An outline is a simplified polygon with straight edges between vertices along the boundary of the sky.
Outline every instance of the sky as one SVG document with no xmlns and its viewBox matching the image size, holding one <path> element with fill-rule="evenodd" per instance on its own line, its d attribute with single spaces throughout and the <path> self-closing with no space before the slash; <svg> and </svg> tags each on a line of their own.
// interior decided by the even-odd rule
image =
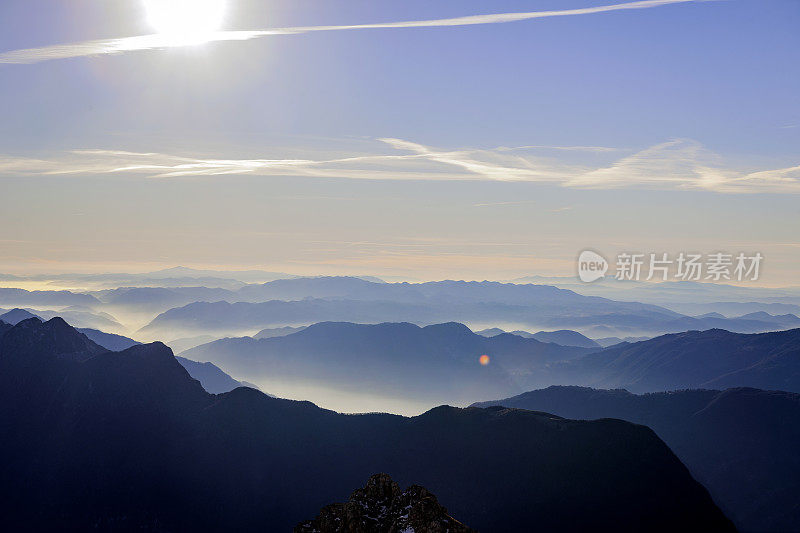
<svg viewBox="0 0 800 533">
<path fill-rule="evenodd" d="M 227 0 L 219 25 L 187 40 L 155 26 L 143 0 L 3 0 L 0 13 L 0 272 L 140 271 L 171 266 L 258 268 L 302 274 L 370 274 L 415 279 L 507 279 L 530 275 L 572 275 L 578 252 L 589 247 L 611 257 L 620 252 L 762 252 L 763 285 L 800 285 L 800 4 L 798 0 L 656 1 L 538 0 L 516 1 L 277 1 Z"/>
</svg>

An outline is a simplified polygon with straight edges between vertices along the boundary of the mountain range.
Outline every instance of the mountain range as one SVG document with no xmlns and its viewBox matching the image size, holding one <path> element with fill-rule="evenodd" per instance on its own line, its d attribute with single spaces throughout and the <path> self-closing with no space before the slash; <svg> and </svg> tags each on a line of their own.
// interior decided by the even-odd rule
<svg viewBox="0 0 800 533">
<path fill-rule="evenodd" d="M 800 393 L 800 328 L 784 331 L 756 334 L 741 334 L 720 330 L 694 331 L 665 335 L 633 344 L 619 344 L 574 360 L 550 365 L 546 373 L 539 373 L 541 387 L 553 384 L 587 385 L 600 388 L 624 388 L 637 393 L 699 388 L 753 387 L 768 390 L 782 390 Z"/>
<path fill-rule="evenodd" d="M 694 476 L 710 490 L 712 496 L 742 532 L 784 532 L 796 530 L 800 520 L 800 463 L 796 454 L 800 446 L 800 394 L 742 388 L 724 390 L 691 390 L 635 395 L 623 390 L 601 390 L 579 387 L 550 387 L 506 399 L 475 404 L 482 407 L 499 405 L 554 413 L 564 417 L 588 420 L 614 418 L 645 425 L 653 429 L 688 467 Z"/>
<path fill-rule="evenodd" d="M 454 320 L 476 327 L 490 325 L 507 329 L 575 330 L 590 337 L 637 336 L 717 328 L 746 333 L 771 331 L 800 325 L 800 319 L 792 315 L 775 317 L 767 314 L 729 318 L 722 316 L 690 317 L 655 305 L 610 300 L 543 285 L 521 285 L 486 282 L 447 281 L 420 283 L 379 283 L 346 276 L 279 280 L 258 285 L 248 285 L 234 292 L 209 294 L 207 289 L 162 289 L 177 297 L 167 300 L 176 307 L 163 311 L 141 330 L 142 335 L 153 337 L 172 335 L 177 331 L 186 336 L 202 333 L 219 335 L 250 335 L 262 329 L 286 326 L 302 326 L 320 321 L 379 322 L 408 322 L 430 324 Z M 129 302 L 139 291 L 158 291 L 158 289 L 125 289 L 124 295 Z"/>
<path fill-rule="evenodd" d="M 742 333 L 766 332 L 800 326 L 800 318 L 785 310 L 777 314 L 766 313 L 758 306 L 732 317 L 705 312 L 699 316 L 689 316 L 664 306 L 585 295 L 551 286 L 489 282 L 442 281 L 419 283 L 388 283 L 378 279 L 350 277 L 300 277 L 256 283 L 215 284 L 198 276 L 196 285 L 177 286 L 173 283 L 184 271 L 179 269 L 173 272 L 162 272 L 162 278 L 142 277 L 152 282 L 150 286 L 124 286 L 83 293 L 64 291 L 28 291 L 21 289 L 0 289 L 0 304 L 24 307 L 44 318 L 63 316 L 73 324 L 115 333 L 134 334 L 139 338 L 171 340 L 207 335 L 215 337 L 253 335 L 262 330 L 284 327 L 300 327 L 321 321 L 380 322 L 411 322 L 424 325 L 456 320 L 476 329 L 499 328 L 510 331 L 571 330 L 592 338 L 654 336 L 665 333 L 717 328 Z"/>
<path fill-rule="evenodd" d="M 543 342 L 547 342 L 557 344 L 564 346 L 572 346 L 588 348 L 601 348 L 600 344 L 576 331 L 569 330 L 541 331 L 534 333 L 518 330 L 509 333 L 526 338 L 532 338 Z M 507 332 L 499 328 L 489 328 L 475 333 L 484 336 L 493 337 Z"/>
<path fill-rule="evenodd" d="M 421 327 L 408 323 L 388 323 L 373 325 L 346 323 L 317 323 L 291 335 L 257 339 L 249 337 L 222 339 L 187 350 L 180 355 L 196 361 L 210 361 L 236 376 L 241 376 L 280 396 L 303 397 L 342 411 L 385 410 L 407 413 L 419 412 L 437 404 L 445 403 L 466 405 L 475 399 L 501 393 L 511 394 L 525 390 L 532 377 L 549 363 L 570 360 L 588 353 L 590 349 L 557 345 L 508 334 L 487 338 L 474 333 L 462 324 L 448 323 Z M 483 354 L 489 357 L 488 364 L 480 364 Z"/>
<path fill-rule="evenodd" d="M 222 339 L 184 351 L 183 356 L 196 361 L 209 361 L 276 394 L 289 397 L 305 397 L 343 411 L 371 409 L 415 413 L 439 403 L 466 405 L 478 398 L 500 397 L 555 384 L 627 389 L 638 393 L 687 389 L 743 387 L 800 392 L 800 329 L 757 334 L 740 334 L 720 330 L 692 331 L 666 335 L 635 343 L 621 343 L 604 349 L 568 347 L 506 333 L 487 338 L 472 332 L 461 324 L 451 323 L 423 327 L 405 323 L 370 325 L 346 323 L 320 323 L 286 336 L 258 339 L 247 337 Z M 487 365 L 478 364 L 481 354 L 489 356 Z"/>
<path fill-rule="evenodd" d="M 208 394 L 185 370 L 162 343 L 137 345 L 117 353 L 105 350 L 56 317 L 44 323 L 36 319 L 25 320 L 7 330 L 0 339 L 0 454 L 4 459 L 0 489 L 0 512 L 8 530 L 84 530 L 88 529 L 286 531 L 332 501 L 343 501 L 351 489 L 375 472 L 387 472 L 400 483 L 425 485 L 459 519 L 484 532 L 511 532 L 531 529 L 642 531 L 733 531 L 733 526 L 665 444 L 649 428 L 616 420 L 576 421 L 526 410 L 439 407 L 413 419 L 392 415 L 341 415 L 304 402 L 275 399 L 247 387 L 219 395 Z"/>
</svg>

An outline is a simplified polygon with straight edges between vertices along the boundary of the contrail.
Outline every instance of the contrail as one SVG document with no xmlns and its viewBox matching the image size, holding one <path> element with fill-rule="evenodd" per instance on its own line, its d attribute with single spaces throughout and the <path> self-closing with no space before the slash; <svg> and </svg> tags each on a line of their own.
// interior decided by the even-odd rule
<svg viewBox="0 0 800 533">
<path fill-rule="evenodd" d="M 442 19 L 391 22 L 351 25 L 305 26 L 246 31 L 219 31 L 208 34 L 192 43 L 164 34 L 159 34 L 113 39 L 84 41 L 84 42 L 10 51 L 0 54 L 0 63 L 11 64 L 29 64 L 50 60 L 113 54 L 135 51 L 181 47 L 200 42 L 227 41 L 243 41 L 273 35 L 299 34 L 312 32 L 404 28 L 425 28 L 462 26 L 503 23 L 550 17 L 581 15 L 623 10 L 647 9 L 672 4 L 703 2 L 708 0 L 644 0 L 640 1 L 575 9 L 477 15 Z"/>
</svg>

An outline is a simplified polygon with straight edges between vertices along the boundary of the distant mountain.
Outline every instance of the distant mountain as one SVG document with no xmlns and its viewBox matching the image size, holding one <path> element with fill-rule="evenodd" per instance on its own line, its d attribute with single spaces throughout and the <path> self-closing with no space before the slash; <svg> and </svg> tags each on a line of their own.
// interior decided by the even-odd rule
<svg viewBox="0 0 800 533">
<path fill-rule="evenodd" d="M 20 322 L 32 318 L 39 318 L 41 321 L 41 318 L 27 310 L 18 308 L 15 308 L 0 315 L 0 321 L 2 321 L 12 325 L 15 325 Z"/>
<path fill-rule="evenodd" d="M 506 333 L 504 330 L 496 327 L 490 328 L 474 332 L 477 334 L 486 337 L 493 337 L 502 334 Z"/>
<path fill-rule="evenodd" d="M 620 344 L 569 362 L 551 365 L 549 376 L 542 376 L 543 386 L 555 383 L 587 385 L 603 388 L 623 388 L 636 392 L 649 392 L 695 388 L 751 387 L 772 390 L 800 391 L 800 328 L 786 331 L 757 334 L 741 334 L 720 330 L 695 331 L 666 335 L 634 344 Z"/>
<path fill-rule="evenodd" d="M 115 331 L 119 331 L 124 329 L 122 325 L 117 322 L 114 317 L 105 313 L 96 313 L 81 307 L 71 307 L 59 311 L 15 308 L 0 315 L 0 319 L 12 325 L 24 320 L 35 317 L 43 321 L 59 316 L 63 318 L 76 326 L 84 328 L 95 329 L 101 328 Z"/>
<path fill-rule="evenodd" d="M 695 318 L 701 318 L 699 319 L 708 318 L 716 318 L 723 319 L 727 318 L 727 317 L 717 312 L 710 312 L 698 316 Z M 743 316 L 739 318 L 747 318 Z"/>
<path fill-rule="evenodd" d="M 243 271 L 233 270 L 229 271 L 209 270 L 202 270 L 184 267 L 174 267 L 157 271 L 144 273 L 110 273 L 94 274 L 76 273 L 54 274 L 45 274 L 22 276 L 11 276 L 7 274 L 0 274 L 0 279 L 12 281 L 55 281 L 66 285 L 98 287 L 165 287 L 196 286 L 237 288 L 246 283 L 262 283 L 271 280 L 296 277 L 290 274 L 255 270 Z"/>
<path fill-rule="evenodd" d="M 316 518 L 300 524 L 294 528 L 294 533 L 339 533 L 412 532 L 476 533 L 447 514 L 447 510 L 439 504 L 435 496 L 424 488 L 416 485 L 402 491 L 388 474 L 376 474 L 369 479 L 365 487 L 355 490 L 346 503 L 327 505 Z"/>
<path fill-rule="evenodd" d="M 763 311 L 749 313 L 736 318 L 740 320 L 755 320 L 774 323 L 786 328 L 792 328 L 800 326 L 800 317 L 793 314 L 773 315 Z"/>
<path fill-rule="evenodd" d="M 80 332 L 86 335 L 92 341 L 106 349 L 112 351 L 121 351 L 141 343 L 127 337 L 119 335 L 107 333 L 99 330 L 88 328 L 75 328 Z"/>
<path fill-rule="evenodd" d="M 688 467 L 694 476 L 710 490 L 712 496 L 741 531 L 777 532 L 796 531 L 800 523 L 800 465 L 796 453 L 800 446 L 800 394 L 752 389 L 694 390 L 636 395 L 623 390 L 600 390 L 578 387 L 550 387 L 507 399 L 475 404 L 483 407 L 498 405 L 550 412 L 566 417 L 580 419 L 615 418 L 649 426 L 661 437 Z"/>
<path fill-rule="evenodd" d="M 101 302 L 92 296 L 87 294 L 83 294 L 66 291 L 31 291 L 15 288 L 0 288 L 0 305 L 18 307 L 64 306 L 77 305 L 90 306 L 99 305 Z"/>
<path fill-rule="evenodd" d="M 353 283 L 364 284 L 370 290 L 358 291 L 347 299 L 334 295 L 324 298 L 308 297 L 296 300 L 273 300 L 256 303 L 242 302 L 197 302 L 163 312 L 141 330 L 141 334 L 149 337 L 172 335 L 177 331 L 186 336 L 202 333 L 222 336 L 250 334 L 266 327 L 296 326 L 325 321 L 372 322 L 408 322 L 431 324 L 454 320 L 467 323 L 513 323 L 536 329 L 557 329 L 561 327 L 589 329 L 604 326 L 611 331 L 648 330 L 660 331 L 663 323 L 682 316 L 665 309 L 634 303 L 626 303 L 582 296 L 575 293 L 544 286 L 518 286 L 493 283 L 441 282 L 430 284 L 410 284 L 372 283 L 356 279 Z M 283 298 L 302 295 L 303 291 L 287 291 L 275 291 Z M 284 280 L 298 283 L 303 280 Z"/>
<path fill-rule="evenodd" d="M 140 274 L 141 277 L 158 278 L 200 278 L 207 277 L 228 279 L 229 278 L 249 282 L 255 282 L 296 277 L 293 275 L 285 273 L 256 270 L 220 270 L 198 269 L 181 266 L 177 266 L 144 274 Z"/>
<path fill-rule="evenodd" d="M 192 337 L 180 338 L 163 342 L 167 345 L 177 354 L 200 345 L 208 343 L 218 339 L 219 337 L 208 335 L 200 335 Z"/>
<path fill-rule="evenodd" d="M 790 314 L 800 315 L 800 305 L 797 303 L 785 303 L 768 300 L 764 301 L 755 301 L 752 299 L 748 301 L 717 301 L 706 303 L 693 303 L 689 302 L 678 305 L 670 305 L 669 308 L 686 314 L 699 314 L 707 312 L 714 312 L 722 314 L 726 316 L 740 316 L 740 315 L 763 311 L 773 315 Z"/>
<path fill-rule="evenodd" d="M 604 348 L 616 345 L 624 342 L 628 343 L 632 343 L 639 342 L 650 339 L 651 337 L 644 336 L 640 337 L 626 337 L 622 338 L 618 337 L 607 337 L 595 339 L 595 340 L 600 346 Z"/>
<path fill-rule="evenodd" d="M 662 327 L 663 332 L 674 333 L 692 330 L 723 329 L 739 333 L 757 333 L 787 329 L 800 325 L 800 319 L 792 315 L 775 316 L 767 313 L 754 313 L 753 315 L 734 318 L 718 318 L 714 316 L 706 316 L 702 318 L 694 317 L 680 317 L 665 322 Z"/>
<path fill-rule="evenodd" d="M 667 307 L 685 313 L 696 315 L 711 311 L 716 311 L 726 315 L 733 316 L 742 313 L 731 313 L 712 305 L 718 302 L 784 302 L 788 304 L 800 304 L 800 287 L 769 288 L 754 286 L 740 286 L 714 282 L 678 281 L 654 282 L 618 280 L 613 277 L 608 277 L 590 284 L 584 283 L 574 276 L 568 277 L 531 277 L 514 280 L 518 282 L 544 283 L 562 288 L 576 290 L 584 294 L 600 296 L 617 300 L 644 302 Z M 711 307 L 702 307 L 711 304 Z"/>
<path fill-rule="evenodd" d="M 238 387 L 247 386 L 236 380 L 224 372 L 218 367 L 211 363 L 196 362 L 179 356 L 175 358 L 188 372 L 190 376 L 199 381 L 207 392 L 214 394 L 219 394 L 228 392 Z"/>
<path fill-rule="evenodd" d="M 231 373 L 262 385 L 264 389 L 284 397 L 304 397 L 343 411 L 391 409 L 396 412 L 417 412 L 441 403 L 464 404 L 494 392 L 524 390 L 529 378 L 550 362 L 569 360 L 589 353 L 589 349 L 561 346 L 507 334 L 489 338 L 475 334 L 464 325 L 451 323 L 421 327 L 407 323 L 388 323 L 373 325 L 346 323 L 319 323 L 287 336 L 258 339 L 248 337 L 221 339 L 181 353 L 189 359 L 214 362 Z M 489 357 L 489 365 L 478 364 L 482 354 Z"/>
<path fill-rule="evenodd" d="M 269 328 L 263 329 L 251 337 L 255 339 L 259 339 L 283 336 L 298 332 L 304 330 L 305 326 L 294 327 L 286 326 L 285 327 L 275 328 Z"/>
<path fill-rule="evenodd" d="M 558 330 L 556 331 L 540 331 L 532 335 L 533 338 L 542 342 L 548 342 L 558 344 L 564 346 L 572 346 L 588 348 L 600 348 L 599 344 L 593 340 L 575 331 L 567 330 Z"/>
<path fill-rule="evenodd" d="M 0 455 L 5 460 L 0 486 L 0 506 L 4 527 L 10 531 L 35 530 L 286 531 L 331 501 L 343 501 L 351 489 L 375 472 L 388 472 L 401 483 L 425 485 L 459 519 L 484 532 L 512 532 L 532 529 L 568 531 L 733 531 L 731 524 L 670 450 L 649 428 L 616 420 L 572 421 L 551 415 L 520 410 L 439 407 L 413 419 L 390 415 L 339 415 L 308 403 L 274 399 L 252 389 L 238 388 L 223 395 L 210 395 L 191 377 L 162 343 L 138 345 L 121 352 L 107 352 L 57 318 L 44 323 L 31 319 L 17 324 L 0 338 Z"/>
<path fill-rule="evenodd" d="M 195 286 L 191 287 L 124 287 L 99 291 L 92 293 L 111 309 L 123 309 L 127 311 L 146 312 L 154 314 L 173 307 L 178 307 L 195 302 L 212 302 L 224 300 L 230 300 L 237 301 L 235 297 L 235 291 L 223 288 Z"/>
<path fill-rule="evenodd" d="M 558 344 L 564 346 L 572 346 L 588 348 L 600 348 L 601 345 L 585 336 L 575 331 L 568 330 L 546 331 L 540 331 L 534 334 L 524 331 L 516 330 L 509 333 L 526 338 L 533 338 L 542 342 Z M 497 327 L 478 331 L 475 333 L 487 337 L 493 337 L 507 332 Z"/>
<path fill-rule="evenodd" d="M 440 323 L 453 320 L 468 324 L 515 324 L 530 330 L 574 330 L 591 337 L 651 336 L 666 333 L 717 328 L 746 333 L 772 331 L 788 328 L 785 319 L 767 316 L 754 318 L 690 317 L 655 305 L 610 300 L 543 285 L 521 285 L 486 282 L 445 281 L 422 283 L 377 283 L 358 278 L 340 277 L 321 277 L 279 280 L 257 285 L 247 285 L 235 291 L 215 290 L 206 294 L 199 289 L 159 289 L 164 293 L 151 310 L 174 306 L 161 313 L 142 330 L 142 334 L 151 337 L 174 335 L 175 330 L 186 336 L 202 333 L 220 336 L 249 335 L 261 329 L 301 325 L 323 321 Z M 140 289 L 125 289 L 126 298 Z"/>
</svg>

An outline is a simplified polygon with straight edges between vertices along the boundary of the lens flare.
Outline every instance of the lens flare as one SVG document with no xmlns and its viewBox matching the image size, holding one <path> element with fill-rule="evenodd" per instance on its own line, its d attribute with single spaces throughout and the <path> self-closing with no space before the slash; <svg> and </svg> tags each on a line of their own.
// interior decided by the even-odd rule
<svg viewBox="0 0 800 533">
<path fill-rule="evenodd" d="M 479 363 L 483 366 L 489 365 L 490 359 L 489 355 L 484 354 L 479 357 Z"/>
</svg>

